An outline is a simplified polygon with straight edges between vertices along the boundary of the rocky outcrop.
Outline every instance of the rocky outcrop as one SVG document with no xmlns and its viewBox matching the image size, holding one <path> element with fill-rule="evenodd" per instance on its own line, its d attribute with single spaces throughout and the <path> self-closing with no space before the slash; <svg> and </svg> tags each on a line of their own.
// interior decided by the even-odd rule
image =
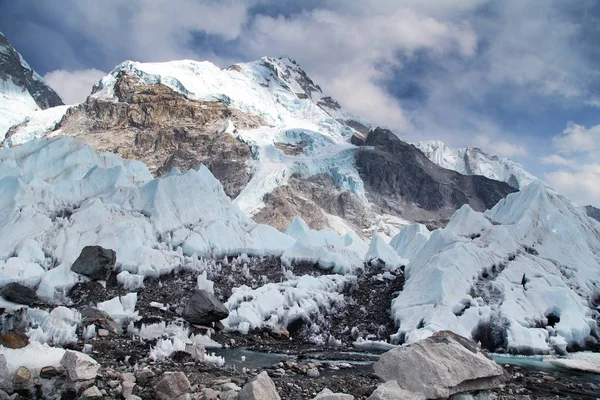
<svg viewBox="0 0 600 400">
<path fill-rule="evenodd" d="M 469 204 L 475 211 L 483 211 L 490 208 L 507 195 L 515 190 L 506 183 L 492 180 L 481 176 L 467 176 L 440 167 L 433 163 L 420 151 L 414 146 L 404 142 L 389 130 L 377 128 L 369 133 L 361 148 L 355 154 L 356 166 L 363 181 L 370 201 L 383 213 L 405 216 L 409 219 L 425 222 L 448 218 L 464 204 Z"/>
<path fill-rule="evenodd" d="M 116 261 L 116 254 L 114 250 L 110 249 L 106 249 L 100 246 L 87 246 L 82 249 L 80 254 L 71 267 L 72 271 L 88 277 L 93 280 L 106 280 L 110 273 L 114 269 Z"/>
<path fill-rule="evenodd" d="M 588 216 L 600 222 L 600 209 L 597 208 L 590 205 L 586 206 L 585 205 L 585 210 Z"/>
<path fill-rule="evenodd" d="M 401 389 L 423 395 L 429 399 L 446 398 L 457 393 L 472 391 L 492 389 L 503 383 L 504 375 L 502 367 L 495 362 L 479 349 L 474 342 L 450 331 L 441 331 L 426 339 L 422 340 L 407 347 L 400 347 L 393 349 L 382 355 L 374 365 L 375 373 L 385 381 L 396 381 Z"/>
<path fill-rule="evenodd" d="M 122 71 L 117 78 L 115 93 L 117 102 L 91 96 L 82 104 L 69 110 L 59 125 L 62 134 L 73 136 L 89 144 L 99 151 L 110 151 L 127 158 L 143 161 L 155 175 L 162 176 L 173 168 L 178 168 L 184 171 L 195 167 L 202 162 L 224 186 L 225 193 L 232 198 L 236 197 L 250 179 L 250 173 L 248 163 L 252 156 L 251 148 L 230 133 L 222 132 L 222 126 L 229 121 L 237 128 L 248 129 L 266 125 L 261 118 L 232 109 L 220 101 L 191 101 L 163 84 L 143 85 L 138 78 Z"/>
<path fill-rule="evenodd" d="M 279 400 L 281 399 L 273 382 L 266 371 L 263 371 L 245 385 L 239 393 L 239 400 Z"/>
<path fill-rule="evenodd" d="M 217 299 L 214 296 L 203 290 L 196 289 L 194 293 L 185 306 L 182 316 L 185 320 L 193 324 L 200 325 L 208 325 L 214 322 L 227 318 L 229 312 L 225 306 Z"/>
<path fill-rule="evenodd" d="M 283 231 L 296 216 L 300 216 L 313 229 L 322 229 L 329 226 L 326 213 L 343 218 L 358 229 L 365 227 L 374 216 L 356 194 L 349 191 L 337 188 L 332 178 L 326 174 L 320 174 L 304 179 L 295 174 L 289 180 L 288 184 L 277 188 L 264 197 L 265 207 L 252 217 L 256 222 L 269 224 Z"/>
<path fill-rule="evenodd" d="M 63 101 L 57 93 L 45 83 L 43 79 L 29 67 L 18 52 L 14 49 L 4 35 L 0 32 L 0 80 L 11 80 L 14 84 L 30 94 L 39 108 L 43 109 L 63 105 Z"/>
</svg>

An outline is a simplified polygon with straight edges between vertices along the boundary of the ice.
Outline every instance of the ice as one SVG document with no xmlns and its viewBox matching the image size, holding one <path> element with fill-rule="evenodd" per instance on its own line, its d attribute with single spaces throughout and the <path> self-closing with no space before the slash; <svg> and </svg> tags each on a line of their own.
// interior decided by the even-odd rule
<svg viewBox="0 0 600 400">
<path fill-rule="evenodd" d="M 393 247 L 390 246 L 380 234 L 374 232 L 372 236 L 372 240 L 366 255 L 365 256 L 364 261 L 372 265 L 374 264 L 383 263 L 386 269 L 394 271 L 407 264 L 408 264 L 408 260 L 401 258 Z"/>
<path fill-rule="evenodd" d="M 340 293 L 346 286 L 356 282 L 356 277 L 345 275 L 323 275 L 318 277 L 304 276 L 279 283 L 270 283 L 255 289 L 244 285 L 233 289 L 233 293 L 225 304 L 231 313 L 223 322 L 225 326 L 232 330 L 238 330 L 246 333 L 250 330 L 266 327 L 279 331 L 285 330 L 290 323 L 299 319 L 307 321 L 319 321 L 323 313 L 332 312 L 339 307 L 343 307 L 345 303 L 344 296 Z"/>
<path fill-rule="evenodd" d="M 572 353 L 564 358 L 552 357 L 544 358 L 544 361 L 560 367 L 566 368 L 579 371 L 595 373 L 596 374 L 600 374 L 600 353 L 584 352 L 580 352 L 576 353 Z"/>
<path fill-rule="evenodd" d="M 203 165 L 184 173 L 173 172 L 160 179 L 154 179 L 144 164 L 123 159 L 113 154 L 100 154 L 82 143 L 69 138 L 62 137 L 48 140 L 37 139 L 15 148 L 0 150 L 0 239 L 0 267 L 7 272 L 0 275 L 3 284 L 14 280 L 33 287 L 39 282 L 37 293 L 43 299 L 50 302 L 64 301 L 65 295 L 81 278 L 69 269 L 85 245 L 99 245 L 116 251 L 120 282 L 128 288 L 140 287 L 144 276 L 159 276 L 188 263 L 186 257 L 220 258 L 245 253 L 252 256 L 279 255 L 294 245 L 295 240 L 271 227 L 255 223 L 233 204 L 225 194 L 221 185 Z"/>
<path fill-rule="evenodd" d="M 203 271 L 197 278 L 197 287 L 198 289 L 203 290 L 210 294 L 214 294 L 214 282 L 208 279 L 207 276 L 207 271 Z"/>
<path fill-rule="evenodd" d="M 49 132 L 54 131 L 57 125 L 64 116 L 66 112 L 71 106 L 67 105 L 63 105 L 42 110 L 37 110 L 30 112 L 24 120 L 19 125 L 14 127 L 14 132 L 5 140 L 4 145 L 6 147 L 18 146 L 33 139 L 43 137 Z"/>
<path fill-rule="evenodd" d="M 163 360 L 169 358 L 171 354 L 177 351 L 185 351 L 185 343 L 175 336 L 174 338 L 170 339 L 159 339 L 154 347 L 152 347 L 150 351 L 149 358 L 154 361 L 158 361 Z"/>
<path fill-rule="evenodd" d="M 144 287 L 143 280 L 144 282 L 144 276 L 142 275 L 131 274 L 127 271 L 121 271 L 117 276 L 117 281 L 126 289 L 131 290 Z"/>
<path fill-rule="evenodd" d="M 39 108 L 31 95 L 25 90 L 19 87 L 10 79 L 0 79 L 0 142 L 4 139 L 9 128 L 26 120 L 27 116 L 34 111 L 39 110 Z"/>
<path fill-rule="evenodd" d="M 406 282 L 403 290 L 392 303 L 392 315 L 399 326 L 398 337 L 411 343 L 442 329 L 449 329 L 468 337 L 477 337 L 477 329 L 494 329 L 498 334 L 493 343 L 483 343 L 492 347 L 498 346 L 514 353 L 545 353 L 564 350 L 567 346 L 584 346 L 597 332 L 592 299 L 597 296 L 600 283 L 600 228 L 568 199 L 547 188 L 542 182 L 532 182 L 520 192 L 509 195 L 490 210 L 483 214 L 475 212 L 466 206 L 457 211 L 445 229 L 434 231 L 420 252 L 415 255 L 405 270 Z"/>
<path fill-rule="evenodd" d="M 77 328 L 81 321 L 81 315 L 77 310 L 71 309 L 61 306 L 55 308 L 50 312 L 29 309 L 27 312 L 27 319 L 31 327 L 26 334 L 33 340 L 41 343 L 45 343 L 57 345 L 76 343 L 78 339 L 77 332 Z"/>
<path fill-rule="evenodd" d="M 409 261 L 413 259 L 425 245 L 431 236 L 431 233 L 425 225 L 420 224 L 416 224 L 408 225 L 402 228 L 398 234 L 392 238 L 390 245 L 396 252 L 401 257 Z"/>
<path fill-rule="evenodd" d="M 104 302 L 98 303 L 97 308 L 102 311 L 104 311 L 110 315 L 113 320 L 122 326 L 133 320 L 134 321 L 138 319 L 138 312 L 134 310 L 137 300 L 137 293 L 130 293 L 124 296 L 116 297 L 112 299 Z"/>
<path fill-rule="evenodd" d="M 328 229 L 320 230 L 311 230 L 302 218 L 296 216 L 286 230 L 286 234 L 297 240 L 294 245 L 283 253 L 282 257 L 282 261 L 289 264 L 296 263 L 304 263 L 317 264 L 322 268 L 337 273 L 350 273 L 357 269 L 362 268 L 363 264 L 363 254 L 360 254 L 364 249 L 359 238 L 355 235 L 348 235 L 343 239 L 333 231 Z"/>
<path fill-rule="evenodd" d="M 52 366 L 58 369 L 62 369 L 60 362 L 66 350 L 61 348 L 48 346 L 47 344 L 42 344 L 36 341 L 31 341 L 27 346 L 19 349 L 11 349 L 0 346 L 0 355 L 5 357 L 7 364 L 7 377 L 12 377 L 20 366 L 24 366 L 29 369 L 33 377 L 39 377 L 40 370 L 44 367 L 48 366 Z"/>
</svg>

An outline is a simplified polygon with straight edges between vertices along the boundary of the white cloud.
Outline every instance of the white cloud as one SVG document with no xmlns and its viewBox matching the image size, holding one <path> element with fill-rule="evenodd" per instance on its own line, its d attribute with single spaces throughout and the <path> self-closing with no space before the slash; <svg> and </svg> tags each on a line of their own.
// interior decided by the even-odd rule
<svg viewBox="0 0 600 400">
<path fill-rule="evenodd" d="M 44 76 L 45 81 L 58 93 L 66 104 L 73 104 L 83 102 L 91 92 L 93 87 L 106 73 L 96 69 L 88 69 L 86 70 L 79 70 L 73 71 L 59 70 L 51 71 Z"/>
<path fill-rule="evenodd" d="M 596 149 L 600 150 L 600 125 L 593 126 L 589 128 L 570 122 L 569 122 L 562 135 L 558 136 L 553 139 L 553 143 L 559 152 L 568 154 L 579 153 L 589 153 L 595 151 Z"/>
<path fill-rule="evenodd" d="M 474 138 L 474 144 L 479 147 L 493 154 L 499 155 L 499 156 L 511 158 L 517 156 L 523 156 L 527 154 L 526 148 L 522 145 L 518 145 L 504 140 L 499 139 L 495 139 L 482 135 L 481 135 Z"/>
<path fill-rule="evenodd" d="M 542 157 L 540 161 L 545 164 L 555 166 L 555 169 L 544 174 L 544 179 L 560 192 L 566 195 L 578 204 L 600 206 L 600 157 L 600 124 L 589 128 L 569 122 L 561 135 L 557 136 L 552 140 L 556 153 Z"/>
</svg>

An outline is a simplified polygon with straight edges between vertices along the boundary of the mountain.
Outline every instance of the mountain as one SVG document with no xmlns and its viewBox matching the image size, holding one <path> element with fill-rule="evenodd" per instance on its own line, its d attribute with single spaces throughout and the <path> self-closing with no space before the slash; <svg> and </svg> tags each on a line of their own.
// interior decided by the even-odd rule
<svg viewBox="0 0 600 400">
<path fill-rule="evenodd" d="M 476 147 L 458 148 L 450 148 L 439 140 L 415 142 L 415 144 L 430 160 L 441 167 L 456 171 L 465 175 L 481 175 L 495 180 L 502 181 L 507 183 L 516 189 L 522 189 L 537 178 L 525 171 L 521 165 L 509 159 L 488 154 Z"/>
<path fill-rule="evenodd" d="M 583 210 L 564 197 L 537 181 L 530 184 L 519 192 L 511 194 L 484 213 L 474 212 L 467 204 L 455 213 L 446 227 L 432 233 L 423 247 L 423 236 L 416 239 L 422 248 L 411 260 L 405 271 L 406 283 L 402 292 L 393 300 L 392 313 L 399 328 L 396 340 L 414 342 L 442 329 L 448 329 L 481 342 L 488 350 L 523 354 L 561 352 L 597 347 L 600 342 L 600 224 L 588 217 Z"/>
<path fill-rule="evenodd" d="M 585 205 L 585 210 L 588 216 L 600 222 L 600 209 L 597 208 L 590 205 L 586 206 Z"/>
<path fill-rule="evenodd" d="M 73 136 L 100 151 L 111 151 L 126 158 L 144 161 L 155 176 L 165 176 L 173 167 L 185 171 L 201 163 L 208 167 L 237 206 L 258 222 L 272 225 L 283 231 L 296 216 L 301 216 L 312 229 L 332 228 L 342 235 L 352 230 L 369 239 L 373 225 L 392 237 L 402 224 L 417 220 L 436 227 L 443 225 L 456 209 L 466 203 L 483 212 L 513 190 L 508 185 L 480 177 L 474 178 L 443 170 L 422 156 L 416 148 L 401 141 L 392 132 L 369 128 L 369 123 L 347 112 L 308 77 L 296 62 L 290 59 L 264 58 L 254 62 L 238 64 L 222 69 L 210 63 L 186 60 L 163 63 L 124 62 L 102 79 L 84 103 L 70 108 L 51 134 Z M 40 136 L 18 128 L 11 140 Z M 397 157 L 413 160 L 405 166 Z"/>
<path fill-rule="evenodd" d="M 0 32 L 0 140 L 4 138 L 9 128 L 26 120 L 29 114 L 35 111 L 63 105 L 62 100 L 54 90 L 47 85 L 44 81 L 27 63 L 23 58 L 11 45 L 5 36 Z"/>
</svg>

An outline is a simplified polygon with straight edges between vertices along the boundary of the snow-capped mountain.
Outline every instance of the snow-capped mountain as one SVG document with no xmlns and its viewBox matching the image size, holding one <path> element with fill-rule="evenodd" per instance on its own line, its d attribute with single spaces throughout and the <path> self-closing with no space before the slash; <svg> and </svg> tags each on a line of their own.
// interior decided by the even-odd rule
<svg viewBox="0 0 600 400">
<path fill-rule="evenodd" d="M 241 209 L 256 220 L 284 230 L 296 216 L 301 216 L 311 228 L 332 228 L 342 235 L 353 230 L 368 240 L 375 225 L 390 238 L 399 230 L 396 221 L 420 221 L 435 226 L 441 226 L 459 206 L 467 202 L 475 209 L 484 211 L 513 190 L 507 185 L 481 177 L 467 177 L 438 167 L 388 131 L 378 129 L 370 131 L 369 123 L 347 112 L 333 99 L 325 94 L 292 59 L 263 58 L 257 61 L 239 64 L 223 69 L 210 63 L 186 60 L 163 63 L 124 62 L 103 78 L 85 102 L 68 110 L 57 128 L 49 136 L 64 135 L 76 137 L 100 151 L 113 151 L 124 157 L 144 161 L 155 176 L 162 176 L 173 168 L 187 170 L 202 162 L 223 185 L 225 191 Z M 20 126 L 11 138 L 12 143 L 21 143 L 37 135 L 26 126 Z M 395 221 L 386 225 L 383 221 Z"/>
<path fill-rule="evenodd" d="M 418 148 L 432 161 L 441 167 L 453 170 L 465 175 L 481 175 L 495 180 L 502 181 L 507 183 L 516 189 L 522 189 L 537 178 L 529 173 L 519 164 L 509 159 L 488 154 L 476 147 L 458 148 L 451 148 L 439 140 L 412 143 Z"/>
<path fill-rule="evenodd" d="M 600 209 L 597 208 L 590 205 L 584 207 L 586 212 L 588 216 L 600 222 Z"/>
<path fill-rule="evenodd" d="M 62 105 L 62 100 L 27 63 L 19 53 L 13 48 L 4 35 L 0 31 L 0 142 L 4 138 L 10 127 L 25 121 L 32 112 Z"/>
</svg>

